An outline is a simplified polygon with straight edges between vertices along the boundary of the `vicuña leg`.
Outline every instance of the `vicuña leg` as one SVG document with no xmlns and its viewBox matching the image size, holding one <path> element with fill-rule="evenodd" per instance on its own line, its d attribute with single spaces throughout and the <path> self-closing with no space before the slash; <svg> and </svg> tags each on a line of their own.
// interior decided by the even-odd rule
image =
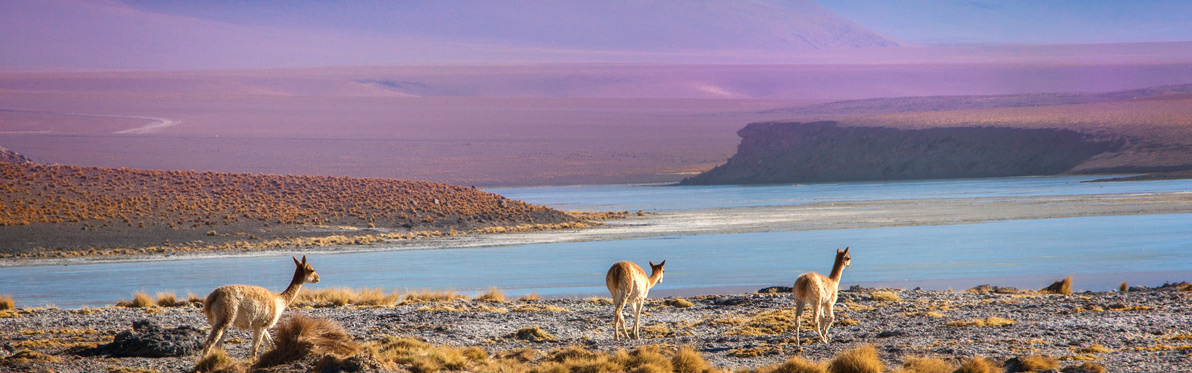
<svg viewBox="0 0 1192 373">
<path fill-rule="evenodd" d="M 801 317 L 803 313 L 804 307 L 808 304 L 800 300 L 801 301 L 796 301 L 795 310 L 796 316 L 794 320 L 796 332 L 796 345 L 801 344 L 800 336 L 801 322 Z"/>
<path fill-rule="evenodd" d="M 642 309 L 644 306 L 644 300 L 635 302 L 634 307 L 635 318 L 635 322 L 633 330 L 634 335 L 633 339 L 640 339 L 640 320 Z"/>
<path fill-rule="evenodd" d="M 221 345 L 224 334 L 229 325 L 226 321 L 217 325 L 213 325 L 205 344 L 205 346 L 202 352 L 201 356 L 205 356 L 210 353 L 212 349 Z"/>
<path fill-rule="evenodd" d="M 823 318 L 823 314 L 822 307 L 818 304 L 813 304 L 812 309 L 813 323 L 815 327 L 817 335 L 822 339 L 824 339 L 823 334 L 822 322 Z"/>
<path fill-rule="evenodd" d="M 261 344 L 264 338 L 264 335 L 266 332 L 265 328 L 261 327 L 253 330 L 253 334 L 252 338 L 250 354 L 250 359 L 255 358 L 257 355 Z"/>
<path fill-rule="evenodd" d="M 628 332 L 625 328 L 625 323 L 623 317 L 624 300 L 617 299 L 614 307 L 615 311 L 614 330 L 615 340 L 621 340 L 621 334 L 624 330 L 627 339 L 628 337 Z"/>
<path fill-rule="evenodd" d="M 825 311 L 825 316 L 824 331 L 823 336 L 825 344 L 828 344 L 828 337 L 829 331 L 831 327 L 834 322 L 834 314 L 833 305 L 830 303 L 825 303 L 823 307 L 824 307 Z"/>
</svg>

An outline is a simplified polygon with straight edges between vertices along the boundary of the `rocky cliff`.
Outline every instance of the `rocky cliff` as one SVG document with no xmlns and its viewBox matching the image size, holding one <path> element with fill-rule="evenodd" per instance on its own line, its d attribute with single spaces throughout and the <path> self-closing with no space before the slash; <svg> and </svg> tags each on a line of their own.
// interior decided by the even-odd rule
<svg viewBox="0 0 1192 373">
<path fill-rule="evenodd" d="M 1114 151 L 1122 147 L 1126 141 L 1119 139 L 1094 138 L 1075 131 L 1059 129 L 1036 129 L 993 127 L 960 127 L 905 130 L 881 127 L 851 127 L 827 121 L 809 123 L 787 122 L 751 123 L 737 133 L 742 139 L 736 154 L 725 163 L 709 171 L 683 180 L 680 184 L 753 184 L 810 182 L 996 177 L 1058 174 L 1066 172 L 1097 154 Z"/>
</svg>

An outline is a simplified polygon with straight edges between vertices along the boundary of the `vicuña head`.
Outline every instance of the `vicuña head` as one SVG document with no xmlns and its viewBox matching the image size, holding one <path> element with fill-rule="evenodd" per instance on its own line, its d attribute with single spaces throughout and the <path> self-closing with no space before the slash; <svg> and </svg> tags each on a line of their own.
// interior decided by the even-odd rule
<svg viewBox="0 0 1192 373">
<path fill-rule="evenodd" d="M 623 309 L 626 303 L 630 304 L 635 315 L 635 323 L 632 334 L 634 339 L 640 339 L 640 318 L 642 309 L 649 290 L 658 283 L 662 282 L 665 270 L 664 268 L 666 261 L 664 260 L 657 265 L 650 261 L 651 273 L 648 278 L 643 269 L 639 266 L 631 262 L 625 261 L 615 263 L 609 270 L 606 276 L 606 284 L 614 302 L 615 317 L 614 326 L 615 339 L 621 339 L 622 331 L 627 339 L 630 335 L 623 316 Z"/>
<path fill-rule="evenodd" d="M 213 348 L 222 344 L 226 329 L 230 326 L 253 331 L 250 357 L 255 358 L 262 341 L 267 341 L 270 346 L 274 344 L 267 330 L 275 325 L 284 310 L 296 297 L 303 283 L 319 283 L 319 276 L 303 256 L 301 261 L 292 257 L 296 268 L 289 286 L 278 295 L 262 287 L 247 285 L 228 285 L 217 288 L 205 299 L 203 309 L 212 328 L 200 356 L 206 356 Z"/>
<path fill-rule="evenodd" d="M 828 331 L 834 321 L 833 307 L 837 299 L 839 284 L 843 269 L 852 265 L 848 246 L 844 250 L 837 249 L 834 263 L 830 275 L 826 277 L 817 273 L 802 273 L 795 282 L 792 290 L 796 303 L 795 308 L 796 314 L 795 323 L 797 344 L 801 342 L 799 337 L 801 316 L 805 305 L 812 306 L 813 323 L 820 338 L 824 343 L 828 343 Z"/>
</svg>

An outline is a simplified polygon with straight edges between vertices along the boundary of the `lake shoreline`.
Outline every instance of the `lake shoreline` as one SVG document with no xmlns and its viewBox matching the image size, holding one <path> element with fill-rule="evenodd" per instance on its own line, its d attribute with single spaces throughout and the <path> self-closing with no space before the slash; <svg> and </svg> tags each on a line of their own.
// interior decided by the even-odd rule
<svg viewBox="0 0 1192 373">
<path fill-rule="evenodd" d="M 500 247 L 570 242 L 606 241 L 674 236 L 794 231 L 839 230 L 896 227 L 976 224 L 997 221 L 1136 215 L 1192 214 L 1192 192 L 1166 192 L 1009 197 L 910 199 L 825 202 L 792 205 L 735 207 L 647 212 L 640 215 L 630 214 L 625 219 L 608 220 L 602 225 L 578 229 L 561 229 L 508 233 L 426 237 L 385 241 L 362 245 L 346 245 L 260 250 L 238 250 L 207 252 L 61 258 L 15 259 L 0 259 L 0 267 L 51 266 L 108 263 L 170 261 L 238 257 L 265 257 L 291 255 L 340 254 L 416 250 L 432 250 Z"/>
</svg>

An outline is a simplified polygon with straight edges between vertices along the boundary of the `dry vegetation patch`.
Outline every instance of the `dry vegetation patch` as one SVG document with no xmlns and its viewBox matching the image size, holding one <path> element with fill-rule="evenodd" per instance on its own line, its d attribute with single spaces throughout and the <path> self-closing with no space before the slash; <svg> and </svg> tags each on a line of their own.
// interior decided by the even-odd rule
<svg viewBox="0 0 1192 373">
<path fill-rule="evenodd" d="M 340 307 L 349 306 L 372 307 L 385 307 L 394 306 L 401 296 L 395 291 L 388 293 L 378 288 L 353 289 L 347 288 L 321 288 L 301 291 L 293 305 L 297 307 Z"/>
<path fill-rule="evenodd" d="M 993 316 L 983 319 L 974 319 L 948 322 L 946 325 L 952 327 L 986 326 L 993 327 L 1011 325 L 1015 324 L 1015 321 L 1010 319 L 1000 317 Z"/>
</svg>

